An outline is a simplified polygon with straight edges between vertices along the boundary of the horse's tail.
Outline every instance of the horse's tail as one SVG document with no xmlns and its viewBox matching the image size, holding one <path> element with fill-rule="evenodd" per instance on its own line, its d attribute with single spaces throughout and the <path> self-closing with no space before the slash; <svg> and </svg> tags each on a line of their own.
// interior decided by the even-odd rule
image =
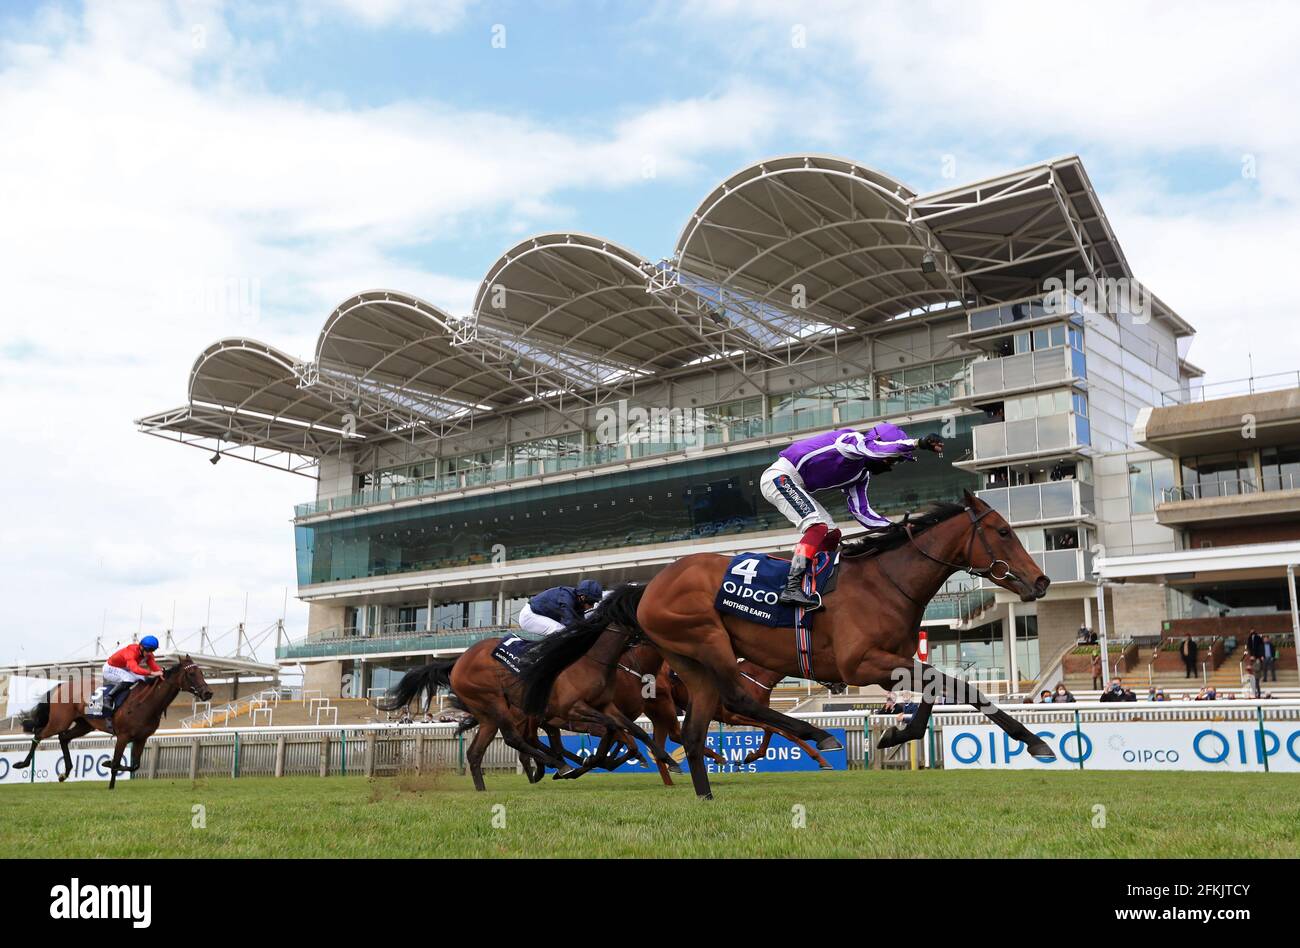
<svg viewBox="0 0 1300 948">
<path fill-rule="evenodd" d="M 427 690 L 430 695 L 434 694 L 440 686 L 450 688 L 450 672 L 457 659 L 435 661 L 406 673 L 394 687 L 387 692 L 384 701 L 376 703 L 381 710 L 396 710 L 405 706 L 421 692 Z"/>
<path fill-rule="evenodd" d="M 588 651 L 609 625 L 618 625 L 633 633 L 643 632 L 637 620 L 637 608 L 646 588 L 642 585 L 624 584 L 615 588 L 590 615 L 571 626 L 550 634 L 524 654 L 521 677 L 525 687 L 523 703 L 525 712 L 541 715 L 545 710 L 555 680 L 561 672 Z"/>
<path fill-rule="evenodd" d="M 39 703 L 33 711 L 22 720 L 22 728 L 24 732 L 34 734 L 48 723 L 50 715 L 50 702 L 46 700 Z"/>
</svg>

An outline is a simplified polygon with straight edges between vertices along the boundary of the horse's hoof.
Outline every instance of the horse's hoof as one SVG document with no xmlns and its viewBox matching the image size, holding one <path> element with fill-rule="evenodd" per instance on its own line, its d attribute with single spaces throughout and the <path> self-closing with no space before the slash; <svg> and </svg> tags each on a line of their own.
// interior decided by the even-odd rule
<svg viewBox="0 0 1300 948">
<path fill-rule="evenodd" d="M 58 782 L 62 783 L 67 780 L 67 774 L 63 774 L 58 777 Z"/>
<path fill-rule="evenodd" d="M 684 773 L 680 765 L 676 760 L 670 758 L 666 761 L 665 765 L 670 773 L 680 774 Z"/>
<path fill-rule="evenodd" d="M 567 764 L 561 764 L 561 766 L 557 768 L 555 776 L 557 779 L 572 773 L 575 769 Z"/>
<path fill-rule="evenodd" d="M 829 735 L 817 744 L 817 749 L 824 751 L 836 751 L 843 750 L 843 746 L 837 739 Z"/>
<path fill-rule="evenodd" d="M 834 770 L 834 767 L 828 762 L 824 762 L 819 765 L 819 769 L 825 771 Z"/>
<path fill-rule="evenodd" d="M 697 794 L 697 799 L 702 800 L 710 800 L 710 801 L 714 799 L 712 794 L 713 793 L 709 792 L 704 794 Z"/>
<path fill-rule="evenodd" d="M 1035 744 L 1030 745 L 1028 749 L 1030 755 L 1040 762 L 1048 763 L 1057 760 L 1056 755 L 1045 742 L 1040 741 Z"/>
</svg>

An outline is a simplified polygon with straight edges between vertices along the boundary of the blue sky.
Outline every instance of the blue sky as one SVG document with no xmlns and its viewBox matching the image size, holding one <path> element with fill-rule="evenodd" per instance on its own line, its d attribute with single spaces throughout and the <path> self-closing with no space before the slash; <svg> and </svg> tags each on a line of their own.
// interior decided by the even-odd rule
<svg viewBox="0 0 1300 948">
<path fill-rule="evenodd" d="M 1294 106 L 1300 9 L 1284 3 L 1180 3 L 1090 3 L 1088 35 L 1072 7 L 1012 2 L 863 3 L 833 0 L 806 7 L 762 0 L 697 3 L 483 2 L 468 0 L 134 0 L 56 3 L 23 1 L 0 9 L 0 275 L 11 303 L 0 317 L 0 399 L 9 406 L 8 445 L 36 467 L 7 465 L 0 488 L 27 501 L 9 516 L 0 570 L 10 601 L 60 602 L 41 642 L 0 640 L 0 661 L 78 647 L 104 626 L 113 638 L 168 621 L 175 602 L 181 628 L 202 622 L 210 596 L 219 628 L 239 619 L 247 592 L 252 623 L 277 616 L 293 571 L 290 507 L 312 495 L 311 482 L 234 464 L 211 468 L 202 457 L 135 434 L 131 419 L 184 402 L 187 367 L 208 342 L 245 334 L 306 357 L 329 310 L 352 292 L 383 285 L 411 291 L 455 313 L 467 312 L 478 281 L 502 252 L 531 233 L 574 229 L 610 238 L 652 259 L 667 256 L 696 204 L 731 172 L 768 156 L 800 152 L 839 154 L 890 174 L 920 191 L 962 183 L 1064 153 L 1080 153 L 1137 276 L 1200 330 L 1189 356 L 1218 379 L 1297 368 L 1297 318 L 1272 269 L 1300 251 L 1300 125 Z M 259 288 L 255 311 L 235 312 L 203 303 L 205 288 L 233 276 Z"/>
</svg>

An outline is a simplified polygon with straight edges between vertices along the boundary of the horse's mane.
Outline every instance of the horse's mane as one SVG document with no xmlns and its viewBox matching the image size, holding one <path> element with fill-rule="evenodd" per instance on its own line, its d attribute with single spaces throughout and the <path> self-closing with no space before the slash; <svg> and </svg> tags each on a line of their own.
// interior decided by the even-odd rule
<svg viewBox="0 0 1300 948">
<path fill-rule="evenodd" d="M 919 534 L 963 512 L 967 508 L 961 503 L 935 501 L 915 511 L 909 511 L 902 521 L 845 540 L 840 547 L 843 556 L 849 558 L 877 555 L 907 543 L 909 538 L 906 527 L 911 527 L 913 536 Z"/>
</svg>

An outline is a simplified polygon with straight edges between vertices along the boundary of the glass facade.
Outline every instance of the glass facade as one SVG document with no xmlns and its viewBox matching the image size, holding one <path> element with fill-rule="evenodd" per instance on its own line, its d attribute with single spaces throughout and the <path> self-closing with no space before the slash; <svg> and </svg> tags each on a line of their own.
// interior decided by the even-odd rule
<svg viewBox="0 0 1300 948">
<path fill-rule="evenodd" d="M 1134 514 L 1153 512 L 1155 505 L 1167 498 L 1169 492 L 1174 486 L 1174 465 L 1172 459 L 1157 459 L 1130 463 L 1128 467 L 1130 512 Z"/>
<path fill-rule="evenodd" d="M 788 522 L 759 495 L 758 478 L 778 452 L 766 449 L 690 459 L 649 469 L 614 472 L 570 482 L 523 487 L 512 490 L 295 526 L 299 586 L 485 563 L 502 554 L 509 560 L 785 528 Z M 898 513 L 934 499 L 958 499 L 962 491 L 978 487 L 977 476 L 924 460 L 872 481 L 871 502 L 881 512 Z M 968 420 L 958 419 L 958 433 L 948 440 L 948 452 L 960 457 L 972 444 Z M 826 492 L 818 497 L 838 521 L 851 522 L 840 492 Z"/>
</svg>

